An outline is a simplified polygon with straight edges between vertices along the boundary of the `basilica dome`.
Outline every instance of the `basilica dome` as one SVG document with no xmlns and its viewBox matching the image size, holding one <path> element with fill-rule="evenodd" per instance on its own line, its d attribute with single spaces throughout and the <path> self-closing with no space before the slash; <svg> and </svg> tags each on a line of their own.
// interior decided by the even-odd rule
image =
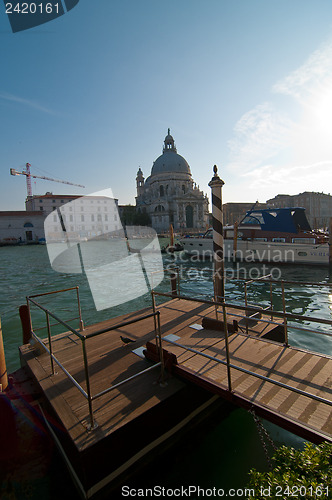
<svg viewBox="0 0 332 500">
<path fill-rule="evenodd" d="M 189 164 L 187 162 L 182 156 L 178 154 L 175 146 L 173 137 L 170 134 L 170 129 L 168 129 L 168 134 L 165 138 L 163 150 L 163 154 L 156 159 L 153 165 L 151 172 L 151 177 L 158 174 L 169 173 L 183 173 L 191 175 Z"/>
</svg>

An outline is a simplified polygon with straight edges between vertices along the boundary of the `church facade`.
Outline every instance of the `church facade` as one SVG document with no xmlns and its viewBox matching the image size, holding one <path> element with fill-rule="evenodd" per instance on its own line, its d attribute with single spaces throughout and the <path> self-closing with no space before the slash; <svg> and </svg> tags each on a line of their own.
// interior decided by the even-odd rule
<svg viewBox="0 0 332 500">
<path fill-rule="evenodd" d="M 165 138 L 162 153 L 154 162 L 151 171 L 151 175 L 145 180 L 141 168 L 137 171 L 136 184 L 137 188 L 136 209 L 138 213 L 147 213 L 151 220 L 152 227 L 158 232 L 167 231 L 172 223 L 174 230 L 197 230 L 204 231 L 208 223 L 208 198 L 193 181 L 189 165 L 183 157 L 178 154 L 173 138 L 170 134 L 169 128 Z"/>
</svg>

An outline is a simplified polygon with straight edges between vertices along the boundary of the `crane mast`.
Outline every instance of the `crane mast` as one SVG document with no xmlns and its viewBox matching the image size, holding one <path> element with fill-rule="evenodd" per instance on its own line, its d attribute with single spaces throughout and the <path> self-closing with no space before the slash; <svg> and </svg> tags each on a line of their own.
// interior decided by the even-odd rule
<svg viewBox="0 0 332 500">
<path fill-rule="evenodd" d="M 20 172 L 12 168 L 10 170 L 10 174 L 15 176 L 18 175 L 25 175 L 26 177 L 27 193 L 27 198 L 32 197 L 32 193 L 31 178 L 36 178 L 65 184 L 85 188 L 85 186 L 78 184 L 73 183 L 66 181 L 51 178 L 44 176 L 31 175 L 30 169 L 31 165 L 28 163 L 26 163 L 25 171 Z"/>
</svg>

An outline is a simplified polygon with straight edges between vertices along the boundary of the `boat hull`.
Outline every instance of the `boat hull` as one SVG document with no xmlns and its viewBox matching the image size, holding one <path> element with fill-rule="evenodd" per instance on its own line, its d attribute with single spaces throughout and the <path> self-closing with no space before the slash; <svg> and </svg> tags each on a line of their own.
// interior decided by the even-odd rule
<svg viewBox="0 0 332 500">
<path fill-rule="evenodd" d="M 266 262 L 276 264 L 280 263 L 325 265 L 329 265 L 329 246 L 327 243 L 321 244 L 272 242 L 241 240 L 237 240 L 236 251 L 234 248 L 234 240 L 230 239 L 224 239 L 224 257 L 228 260 L 234 260 L 244 262 Z M 213 259 L 213 240 L 201 238 L 186 238 L 180 241 L 184 248 L 184 251 L 190 255 L 208 259 Z"/>
</svg>

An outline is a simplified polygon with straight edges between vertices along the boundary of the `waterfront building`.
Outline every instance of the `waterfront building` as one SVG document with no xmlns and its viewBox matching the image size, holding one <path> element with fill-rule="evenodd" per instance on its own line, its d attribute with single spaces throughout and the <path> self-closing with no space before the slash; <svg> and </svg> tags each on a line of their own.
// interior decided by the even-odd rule
<svg viewBox="0 0 332 500">
<path fill-rule="evenodd" d="M 4 245 L 22 243 L 34 243 L 44 238 L 44 214 L 37 211 L 0 211 L 0 244 Z"/>
<path fill-rule="evenodd" d="M 48 241 L 62 239 L 64 231 L 68 240 L 83 239 L 89 239 L 97 237 L 101 237 L 109 233 L 116 233 L 122 230 L 122 226 L 118 211 L 118 200 L 107 196 L 91 195 L 93 196 L 75 196 L 71 201 L 61 205 L 48 214 L 45 221 L 45 232 Z M 61 198 L 65 200 L 66 196 Z"/>
<path fill-rule="evenodd" d="M 172 223 L 174 230 L 204 231 L 208 224 L 208 197 L 194 182 L 188 162 L 178 153 L 173 138 L 170 134 L 169 128 L 165 138 L 162 153 L 153 163 L 150 176 L 146 180 L 140 167 L 137 173 L 136 182 L 137 192 L 136 209 L 139 214 L 146 214 L 150 217 L 152 227 L 158 232 L 167 231 Z"/>
<path fill-rule="evenodd" d="M 279 208 L 298 207 L 302 207 L 306 209 L 306 214 L 311 227 L 315 229 L 327 229 L 329 224 L 329 220 L 332 215 L 332 195 L 316 192 L 306 192 L 308 191 L 295 195 L 279 194 L 266 202 L 268 207 Z"/>
<path fill-rule="evenodd" d="M 25 203 L 27 211 L 42 211 L 45 217 L 52 212 L 63 205 L 77 199 L 81 197 L 80 195 L 56 195 L 51 192 L 46 192 L 45 195 L 38 195 L 28 196 Z"/>
</svg>

